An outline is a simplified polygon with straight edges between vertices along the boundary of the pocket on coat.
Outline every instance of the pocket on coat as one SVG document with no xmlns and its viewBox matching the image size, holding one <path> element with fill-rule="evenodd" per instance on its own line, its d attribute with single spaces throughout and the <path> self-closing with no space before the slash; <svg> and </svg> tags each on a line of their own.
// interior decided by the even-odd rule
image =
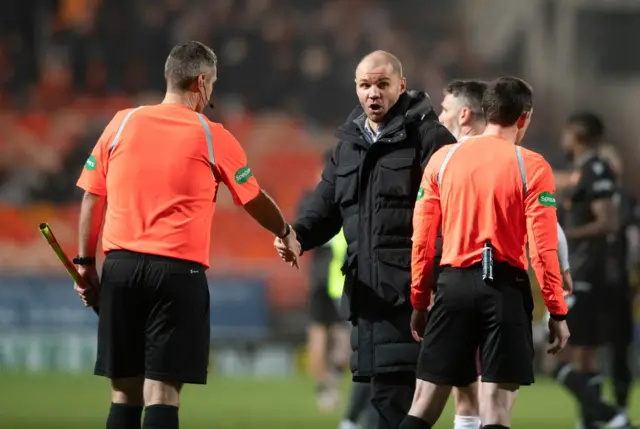
<svg viewBox="0 0 640 429">
<path fill-rule="evenodd" d="M 412 158 L 385 158 L 380 160 L 379 177 L 377 184 L 379 188 L 379 195 L 388 198 L 398 198 L 415 199 L 417 192 L 417 185 L 416 180 L 413 180 L 415 160 Z"/>
<path fill-rule="evenodd" d="M 377 294 L 388 303 L 397 306 L 404 304 L 407 300 L 411 279 L 411 249 L 378 249 L 377 254 L 378 263 L 377 265 L 378 281 L 374 288 Z"/>
<path fill-rule="evenodd" d="M 336 169 L 335 192 L 335 201 L 342 206 L 349 206 L 354 204 L 357 202 L 358 192 L 358 171 L 359 165 L 355 164 L 353 165 L 341 166 Z"/>
</svg>

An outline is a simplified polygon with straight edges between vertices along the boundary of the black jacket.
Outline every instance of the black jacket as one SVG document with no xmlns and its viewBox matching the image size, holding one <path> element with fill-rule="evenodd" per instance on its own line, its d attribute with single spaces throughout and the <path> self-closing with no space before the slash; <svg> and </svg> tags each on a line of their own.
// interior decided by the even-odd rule
<svg viewBox="0 0 640 429">
<path fill-rule="evenodd" d="M 311 256 L 311 260 L 309 266 L 309 282 L 310 294 L 313 296 L 319 289 L 323 289 L 325 293 L 328 293 L 329 269 L 330 264 L 333 259 L 333 249 L 329 246 L 319 246 L 314 249 Z M 300 217 L 311 200 L 312 194 L 311 192 L 307 192 L 302 197 L 298 207 L 297 216 Z"/>
<path fill-rule="evenodd" d="M 343 227 L 348 246 L 347 259 L 343 267 L 345 275 L 345 292 L 349 298 L 350 318 L 355 328 L 352 333 L 353 356 L 351 365 L 355 380 L 367 380 L 375 374 L 415 370 L 420 345 L 412 339 L 409 325 L 412 308 L 410 301 L 412 215 L 423 170 L 432 154 L 444 145 L 454 143 L 455 139 L 438 121 L 427 93 L 412 91 L 402 95 L 390 112 L 382 133 L 374 144 L 369 141 L 365 129 L 365 115 L 361 107 L 356 108 L 337 132 L 339 142 L 324 170 L 321 181 L 308 201 L 305 210 L 293 226 L 304 251 L 327 242 Z"/>
</svg>

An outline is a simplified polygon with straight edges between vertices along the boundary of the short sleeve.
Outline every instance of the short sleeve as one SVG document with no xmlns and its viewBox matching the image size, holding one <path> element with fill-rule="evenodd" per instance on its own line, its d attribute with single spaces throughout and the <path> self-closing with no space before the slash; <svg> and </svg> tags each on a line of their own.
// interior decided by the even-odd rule
<svg viewBox="0 0 640 429">
<path fill-rule="evenodd" d="M 107 126 L 86 161 L 76 185 L 85 191 L 94 194 L 103 196 L 107 196 L 106 178 L 108 166 L 108 153 L 109 143 L 114 139 L 118 129 L 123 119 L 123 112 L 118 112 Z"/>
<path fill-rule="evenodd" d="M 617 190 L 617 188 L 614 174 L 608 164 L 601 160 L 597 160 L 583 167 L 586 169 L 584 175 L 586 180 L 585 187 L 590 199 L 593 200 L 605 198 L 611 198 Z"/>
<path fill-rule="evenodd" d="M 257 197 L 260 192 L 260 188 L 256 179 L 248 164 L 246 155 L 240 144 L 231 133 L 221 126 L 215 126 L 211 128 L 213 132 L 214 158 L 215 166 L 223 183 L 228 187 L 233 197 L 234 201 L 238 205 L 244 205 Z"/>
</svg>

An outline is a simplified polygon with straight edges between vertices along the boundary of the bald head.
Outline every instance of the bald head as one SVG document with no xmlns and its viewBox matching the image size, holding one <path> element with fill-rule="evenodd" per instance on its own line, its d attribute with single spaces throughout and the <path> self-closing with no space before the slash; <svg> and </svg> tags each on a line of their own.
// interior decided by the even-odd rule
<svg viewBox="0 0 640 429">
<path fill-rule="evenodd" d="M 398 58 L 389 52 L 381 50 L 377 50 L 367 55 L 361 60 L 356 69 L 356 76 L 359 71 L 366 73 L 376 69 L 383 68 L 386 66 L 390 66 L 392 73 L 400 75 L 398 76 L 403 77 L 402 65 Z"/>
<path fill-rule="evenodd" d="M 358 98 L 369 120 L 374 123 L 383 123 L 386 115 L 406 89 L 406 81 L 403 76 L 402 67 L 399 59 L 387 51 L 375 51 L 363 58 L 356 69 L 355 78 Z"/>
</svg>

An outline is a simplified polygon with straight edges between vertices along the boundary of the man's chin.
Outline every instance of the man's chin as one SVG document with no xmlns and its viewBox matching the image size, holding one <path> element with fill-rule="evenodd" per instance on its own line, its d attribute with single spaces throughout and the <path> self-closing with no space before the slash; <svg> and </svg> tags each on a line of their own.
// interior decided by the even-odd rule
<svg viewBox="0 0 640 429">
<path fill-rule="evenodd" d="M 369 109 L 367 109 L 367 117 L 372 121 L 376 123 L 382 122 L 386 113 L 381 110 L 379 111 L 373 111 Z"/>
</svg>

